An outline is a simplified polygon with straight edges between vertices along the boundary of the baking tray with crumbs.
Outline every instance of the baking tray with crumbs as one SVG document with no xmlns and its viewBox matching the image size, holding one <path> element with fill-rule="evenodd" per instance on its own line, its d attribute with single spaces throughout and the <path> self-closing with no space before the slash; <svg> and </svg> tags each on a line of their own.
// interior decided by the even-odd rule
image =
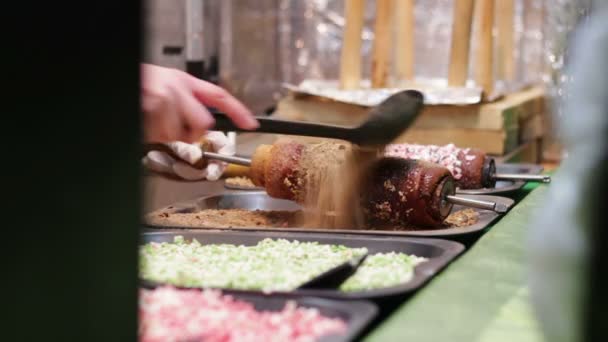
<svg viewBox="0 0 608 342">
<path fill-rule="evenodd" d="M 224 180 L 224 184 L 225 188 L 234 190 L 257 191 L 264 191 L 265 189 L 261 187 L 255 185 L 251 179 L 251 178 L 243 176 L 236 177 L 229 177 Z"/>
<path fill-rule="evenodd" d="M 347 300 L 375 300 L 412 293 L 423 286 L 464 251 L 464 246 L 457 242 L 439 239 L 377 236 L 360 236 L 336 234 L 331 234 L 270 232 L 262 234 L 255 232 L 248 232 L 200 230 L 182 230 L 170 232 L 144 232 L 141 236 L 141 244 L 154 243 L 172 243 L 176 236 L 182 236 L 184 241 L 191 241 L 195 239 L 202 245 L 225 244 L 252 246 L 265 239 L 284 239 L 289 241 L 310 242 L 327 245 L 339 245 L 351 248 L 366 248 L 369 256 L 380 253 L 402 253 L 428 259 L 415 266 L 412 277 L 406 282 L 387 287 L 364 290 L 343 291 L 336 289 L 305 289 L 297 288 L 291 291 L 277 291 L 266 293 L 268 295 L 298 295 Z M 222 288 L 224 293 L 249 294 L 259 294 L 264 292 L 255 290 L 238 290 Z M 148 280 L 140 279 L 141 286 L 148 288 L 165 285 Z"/>
<path fill-rule="evenodd" d="M 489 226 L 498 218 L 499 214 L 488 210 L 467 208 L 459 205 L 454 205 L 453 209 L 444 226 L 436 228 L 409 227 L 390 229 L 331 229 L 302 227 L 298 224 L 302 208 L 293 201 L 272 198 L 264 192 L 248 192 L 246 193 L 225 193 L 207 196 L 197 199 L 179 203 L 160 209 L 144 216 L 144 226 L 155 229 L 216 229 L 250 231 L 276 231 L 299 232 L 334 233 L 404 236 L 437 237 L 445 237 L 479 233 Z M 461 195 L 462 197 L 481 200 L 492 201 L 503 204 L 510 208 L 515 202 L 511 199 L 503 197 L 482 195 Z"/>
</svg>

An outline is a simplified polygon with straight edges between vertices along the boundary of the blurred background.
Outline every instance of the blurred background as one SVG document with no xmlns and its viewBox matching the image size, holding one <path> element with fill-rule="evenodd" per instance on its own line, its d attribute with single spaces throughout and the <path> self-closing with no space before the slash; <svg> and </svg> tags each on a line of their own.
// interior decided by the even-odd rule
<svg viewBox="0 0 608 342">
<path fill-rule="evenodd" d="M 340 90 L 342 49 L 345 38 L 345 0 L 187 0 L 179 1 L 145 0 L 143 18 L 146 37 L 144 61 L 185 70 L 196 76 L 224 86 L 258 115 L 272 115 L 277 118 L 347 125 L 353 125 L 365 120 L 368 108 L 392 90 L 405 87 L 422 89 L 431 101 L 416 123 L 397 142 L 463 146 L 479 148 L 505 162 L 546 163 L 545 167 L 550 168 L 561 160 L 565 152 L 555 132 L 555 122 L 562 113 L 552 105 L 555 98 L 564 94 L 569 78 L 564 68 L 568 54 L 567 41 L 574 27 L 592 12 L 592 0 L 524 0 L 496 1 L 491 30 L 490 51 L 482 52 L 481 18 L 488 17 L 481 14 L 478 1 L 469 22 L 471 33 L 453 42 L 455 17 L 462 26 L 462 16 L 457 14 L 454 0 L 396 1 L 413 7 L 410 29 L 401 25 L 407 18 L 395 17 L 385 18 L 389 23 L 389 47 L 386 58 L 387 72 L 383 86 L 370 88 L 374 50 L 377 0 L 365 1 L 359 47 L 355 53 L 359 71 L 357 89 Z M 149 186 L 146 208 L 151 210 L 175 201 L 197 195 L 197 188 L 177 184 L 157 190 L 156 184 Z M 277 137 L 257 134 L 238 134 L 236 154 L 249 156 L 257 145 L 274 141 Z M 457 66 L 465 79 L 450 81 L 451 50 L 464 42 L 467 58 Z M 488 57 L 491 72 L 484 82 L 480 64 Z M 404 51 L 411 51 L 409 65 L 400 65 Z M 163 187 L 165 180 L 152 180 Z M 153 191 L 162 192 L 163 196 L 152 195 Z M 412 70 L 404 76 L 403 68 Z"/>
<path fill-rule="evenodd" d="M 602 6 L 602 1 L 582 0 L 529 0 L 495 1 L 488 40 L 484 40 L 483 18 L 488 16 L 477 2 L 466 38 L 466 60 L 459 65 L 463 80 L 452 80 L 453 48 L 464 39 L 454 40 L 456 20 L 462 20 L 455 8 L 456 0 L 401 0 L 413 7 L 413 17 L 405 18 L 391 13 L 386 61 L 387 71 L 380 84 L 375 84 L 374 68 L 377 64 L 374 46 L 377 40 L 377 0 L 366 1 L 356 58 L 359 70 L 353 87 L 344 87 L 344 51 L 347 13 L 344 0 L 189 0 L 179 1 L 147 0 L 144 18 L 147 41 L 145 56 L 147 62 L 178 68 L 227 88 L 257 114 L 287 119 L 349 125 L 354 125 L 365 119 L 367 109 L 392 90 L 399 88 L 416 88 L 424 90 L 428 101 L 424 112 L 414 125 L 398 140 L 402 142 L 477 147 L 496 157 L 499 162 L 541 163 L 550 172 L 566 159 L 576 144 L 565 144 L 560 137 L 568 132 L 565 116 L 573 117 L 573 106 L 566 105 L 573 80 L 572 69 L 566 67 L 573 52 L 572 33 Z M 587 246 L 582 223 L 576 217 L 585 183 L 582 172 L 565 164 L 563 173 L 580 183 L 554 185 L 552 197 L 563 199 L 538 207 L 539 217 L 532 232 L 532 293 L 548 340 L 575 340 L 579 332 L 580 282 L 586 274 L 580 272 Z M 192 185 L 148 179 L 146 209 L 152 210 L 182 199 L 194 197 L 201 191 Z M 277 138 L 252 134 L 240 134 L 237 139 L 237 154 L 249 155 L 259 143 L 272 141 Z M 571 161 L 586 170 L 593 168 L 579 159 Z M 484 78 L 481 66 L 489 63 L 489 74 Z M 409 55 L 409 65 L 402 64 L 404 54 Z M 561 121 L 562 135 L 557 133 Z"/>
<path fill-rule="evenodd" d="M 396 4 L 413 4 L 412 18 L 392 17 L 397 11 L 384 14 L 386 49 L 378 49 L 378 1 L 366 0 L 361 30 L 355 37 L 361 43 L 355 54 L 344 55 L 346 0 L 144 0 L 142 15 L 138 2 L 23 3 L 21 11 L 10 11 L 4 36 L 11 52 L 3 54 L 9 101 L 4 113 L 15 139 L 11 140 L 3 189 L 12 206 L 3 253 L 8 300 L 3 306 L 8 315 L 8 335 L 17 340 L 135 340 L 137 319 L 137 246 L 140 239 L 141 214 L 179 201 L 204 195 L 206 184 L 163 179 L 142 172 L 139 68 L 142 61 L 183 70 L 228 89 L 257 113 L 281 118 L 352 125 L 365 120 L 369 107 L 398 88 L 420 88 L 427 94 L 427 105 L 415 124 L 398 140 L 409 142 L 448 144 L 481 148 L 501 162 L 541 163 L 547 171 L 555 170 L 552 185 L 529 186 L 524 199 L 475 245 L 460 268 L 470 273 L 449 272 L 455 277 L 469 275 L 460 287 L 445 277 L 428 285 L 453 291 L 426 292 L 427 297 L 440 298 L 436 312 L 415 300 L 405 320 L 386 321 L 397 330 L 425 334 L 434 329 L 448 335 L 454 330 L 434 328 L 445 322 L 465 333 L 484 341 L 518 340 L 517 336 L 531 337 L 541 326 L 547 342 L 581 340 L 583 326 L 599 341 L 605 341 L 607 241 L 603 206 L 606 201 L 608 78 L 604 76 L 608 50 L 608 24 L 605 0 L 494 0 L 493 25 L 481 25 L 488 14 L 476 7 L 470 22 L 471 30 L 466 39 L 453 40 L 457 0 L 394 0 Z M 248 133 L 237 136 L 237 154 L 248 156 L 259 143 L 277 138 Z M 356 61 L 361 70 L 347 88 L 342 68 L 345 60 Z M 468 310 L 488 325 L 470 328 L 453 317 Z M 453 46 L 466 41 L 467 57 L 454 69 Z M 45 138 L 42 150 L 37 139 L 22 139 L 26 130 Z M 466 302 L 473 297 L 475 304 L 496 301 L 484 311 Z M 376 75 L 379 50 L 387 73 Z M 465 310 L 446 310 L 448 298 Z M 479 335 L 476 328 L 489 328 L 498 335 Z M 482 266 L 492 274 L 475 273 L 471 265 Z M 452 69 L 464 75 L 458 81 L 450 77 Z M 480 250 L 493 257 L 473 260 Z M 520 330 L 531 334 L 504 334 Z M 404 66 L 404 53 L 411 63 Z"/>
<path fill-rule="evenodd" d="M 228 89 L 258 114 L 271 113 L 290 93 L 284 85 L 300 85 L 308 82 L 339 80 L 341 48 L 344 36 L 344 0 L 253 0 L 247 1 L 191 0 L 178 1 L 146 0 L 144 18 L 147 37 L 145 57 L 148 62 L 178 68 L 220 84 Z M 515 0 L 508 14 L 497 1 L 493 38 L 494 91 L 499 95 L 511 94 L 531 86 L 542 85 L 544 94 L 552 97 L 562 93 L 568 78 L 564 73 L 564 60 L 568 54 L 566 41 L 575 24 L 590 13 L 592 0 Z M 415 83 L 439 87 L 447 85 L 455 2 L 450 0 L 414 1 L 414 25 L 412 35 L 405 38 L 413 41 L 414 52 L 413 61 Z M 488 153 L 505 155 L 531 140 L 545 138 L 535 142 L 533 160 L 559 160 L 562 152 L 553 131 L 552 119 L 541 105 L 534 113 L 523 113 L 519 123 L 507 122 L 503 128 L 504 141 Z M 369 81 L 372 62 L 376 0 L 365 1 L 364 21 L 361 33 L 361 78 Z M 476 50 L 478 42 L 479 20 L 473 18 L 466 87 L 475 87 Z M 397 53 L 394 47 L 389 56 L 388 86 L 400 85 L 399 71 L 395 61 Z M 500 44 L 504 35 L 511 39 L 509 45 Z M 509 32 L 504 32 L 502 21 L 506 21 Z M 288 116 L 288 110 L 276 114 Z M 395 37 L 392 46 L 397 44 L 399 37 Z M 472 145 L 467 140 L 459 145 Z M 437 137 L 433 142 L 445 143 Z M 302 114 L 299 119 L 311 119 Z M 355 117 L 341 120 L 355 121 Z M 341 121 L 331 117 L 326 120 Z"/>
</svg>

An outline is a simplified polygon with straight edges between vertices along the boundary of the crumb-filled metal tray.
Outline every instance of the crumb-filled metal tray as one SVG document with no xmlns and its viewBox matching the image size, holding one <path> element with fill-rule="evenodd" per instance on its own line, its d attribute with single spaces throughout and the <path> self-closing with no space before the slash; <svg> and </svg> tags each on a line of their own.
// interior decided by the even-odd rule
<svg viewBox="0 0 608 342">
<path fill-rule="evenodd" d="M 456 242 L 438 239 L 429 239 L 394 237 L 380 237 L 326 234 L 267 232 L 263 234 L 256 232 L 202 231 L 181 230 L 170 232 L 146 232 L 142 234 L 142 244 L 153 242 L 172 242 L 175 236 L 183 236 L 185 240 L 195 239 L 203 245 L 216 244 L 229 244 L 251 246 L 266 238 L 305 242 L 318 242 L 319 244 L 338 245 L 354 248 L 366 247 L 369 255 L 394 252 L 414 255 L 429 259 L 415 266 L 413 276 L 408 282 L 394 286 L 377 289 L 361 291 L 344 291 L 333 289 L 298 289 L 287 292 L 278 291 L 269 293 L 266 295 L 279 294 L 284 295 L 291 294 L 330 298 L 362 300 L 377 299 L 410 293 L 421 287 L 458 256 L 464 249 L 463 245 Z M 260 294 L 262 291 L 221 289 L 227 293 L 248 294 Z M 140 280 L 143 287 L 154 287 L 162 284 L 144 280 Z"/>
<path fill-rule="evenodd" d="M 263 187 L 256 186 L 253 182 L 250 177 L 244 176 L 236 176 L 234 177 L 229 177 L 224 179 L 223 182 L 226 189 L 236 190 L 253 191 L 266 191 Z"/>
<path fill-rule="evenodd" d="M 209 209 L 214 210 L 242 209 L 249 211 L 263 211 L 271 213 L 295 213 L 302 208 L 293 201 L 272 198 L 264 192 L 241 192 L 239 193 L 225 193 L 207 196 L 193 200 L 175 204 L 148 214 L 145 224 L 149 228 L 168 229 L 176 228 L 189 229 L 219 229 L 249 231 L 275 231 L 298 232 L 336 233 L 379 235 L 431 237 L 444 237 L 471 234 L 481 232 L 498 218 L 499 214 L 489 210 L 473 209 L 478 215 L 477 222 L 467 226 L 431 229 L 427 228 L 419 228 L 407 230 L 344 229 L 332 229 L 314 228 L 291 226 L 269 226 L 264 224 L 247 226 L 238 225 L 219 227 L 214 224 L 197 226 L 190 224 L 181 224 L 174 222 L 167 223 L 150 220 L 150 218 L 159 215 L 168 217 L 174 214 L 195 214 Z M 504 197 L 481 195 L 461 195 L 467 198 L 498 202 L 510 208 L 515 203 L 512 199 Z M 458 205 L 454 205 L 453 212 L 465 209 L 465 207 Z"/>
<path fill-rule="evenodd" d="M 241 185 L 231 183 L 224 181 L 224 185 L 226 189 L 236 190 L 249 191 L 261 191 L 265 190 L 261 187 L 255 186 L 252 186 L 254 187 Z"/>
<path fill-rule="evenodd" d="M 527 183 L 524 181 L 498 180 L 494 188 L 470 189 L 458 189 L 455 191 L 459 194 L 478 195 L 506 194 L 514 192 L 521 189 Z M 536 175 L 541 174 L 544 168 L 540 165 L 535 164 L 513 163 L 496 164 L 496 173 L 509 174 L 513 174 Z"/>
</svg>

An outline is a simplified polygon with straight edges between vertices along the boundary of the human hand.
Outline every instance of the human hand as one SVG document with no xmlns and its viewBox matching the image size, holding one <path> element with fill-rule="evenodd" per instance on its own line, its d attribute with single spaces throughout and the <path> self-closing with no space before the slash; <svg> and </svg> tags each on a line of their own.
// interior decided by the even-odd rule
<svg viewBox="0 0 608 342">
<path fill-rule="evenodd" d="M 214 119 L 205 106 L 212 106 L 223 112 L 239 127 L 245 129 L 257 129 L 258 124 L 253 115 L 245 106 L 225 90 L 213 84 L 196 78 L 180 70 L 168 68 L 147 64 L 142 64 L 142 81 L 141 104 L 144 115 L 144 137 L 147 142 L 166 142 L 177 141 L 192 142 L 196 141 L 209 129 L 214 126 Z"/>
<path fill-rule="evenodd" d="M 144 157 L 142 161 L 145 167 L 154 172 L 168 175 L 182 179 L 193 181 L 206 179 L 212 181 L 219 179 L 227 167 L 227 163 L 215 160 L 203 160 L 202 149 L 206 151 L 214 152 L 225 155 L 235 155 L 235 142 L 221 132 L 211 131 L 206 134 L 198 144 L 191 144 L 177 141 L 164 144 L 168 151 L 151 151 Z"/>
</svg>

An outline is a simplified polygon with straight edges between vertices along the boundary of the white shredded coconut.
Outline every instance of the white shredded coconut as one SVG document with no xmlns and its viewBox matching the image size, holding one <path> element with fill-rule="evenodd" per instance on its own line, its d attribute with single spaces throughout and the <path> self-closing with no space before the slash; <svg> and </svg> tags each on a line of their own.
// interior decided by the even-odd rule
<svg viewBox="0 0 608 342">
<path fill-rule="evenodd" d="M 441 165 L 447 168 L 452 174 L 455 179 L 458 180 L 462 177 L 462 162 L 458 157 L 459 153 L 462 152 L 466 161 L 470 162 L 476 158 L 475 155 L 469 154 L 470 150 L 469 148 L 463 149 L 457 147 L 453 144 L 443 145 L 445 146 L 431 145 L 405 144 L 391 144 L 386 146 L 385 151 L 385 156 L 401 158 L 407 159 L 422 160 Z"/>
</svg>

